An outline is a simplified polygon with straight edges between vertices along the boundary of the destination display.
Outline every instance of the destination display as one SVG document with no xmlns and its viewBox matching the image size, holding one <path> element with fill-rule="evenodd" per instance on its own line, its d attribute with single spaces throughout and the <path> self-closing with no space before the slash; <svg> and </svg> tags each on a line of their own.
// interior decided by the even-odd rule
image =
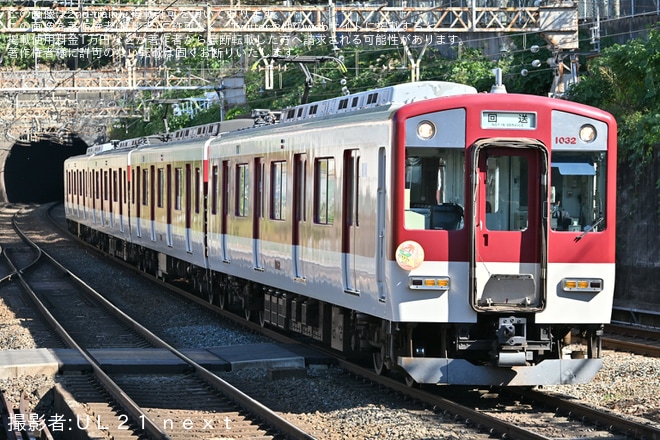
<svg viewBox="0 0 660 440">
<path fill-rule="evenodd" d="M 484 129 L 536 129 L 537 123 L 536 113 L 530 112 L 508 112 L 486 111 L 482 111 L 481 122 L 481 127 Z"/>
</svg>

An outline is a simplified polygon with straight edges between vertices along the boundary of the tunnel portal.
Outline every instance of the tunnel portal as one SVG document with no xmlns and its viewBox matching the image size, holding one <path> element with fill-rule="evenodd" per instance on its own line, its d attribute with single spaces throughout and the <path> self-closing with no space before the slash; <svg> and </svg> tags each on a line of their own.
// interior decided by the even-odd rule
<svg viewBox="0 0 660 440">
<path fill-rule="evenodd" d="M 18 143 L 10 144 L 6 143 L 0 147 L 0 169 L 3 187 L 0 192 L 0 201 L 11 203 L 35 203 L 39 204 L 63 200 L 63 163 L 68 157 L 85 153 L 87 144 L 78 137 L 74 137 L 64 145 L 50 140 L 45 140 L 29 143 Z"/>
</svg>

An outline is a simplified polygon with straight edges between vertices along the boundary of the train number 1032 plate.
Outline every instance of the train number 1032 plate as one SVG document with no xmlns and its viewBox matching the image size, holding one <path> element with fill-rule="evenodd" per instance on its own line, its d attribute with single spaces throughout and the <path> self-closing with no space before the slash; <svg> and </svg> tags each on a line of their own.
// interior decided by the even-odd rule
<svg viewBox="0 0 660 440">
<path fill-rule="evenodd" d="M 533 112 L 511 112 L 489 111 L 482 111 L 481 118 L 481 128 L 486 129 L 536 129 L 537 125 L 537 115 Z"/>
</svg>

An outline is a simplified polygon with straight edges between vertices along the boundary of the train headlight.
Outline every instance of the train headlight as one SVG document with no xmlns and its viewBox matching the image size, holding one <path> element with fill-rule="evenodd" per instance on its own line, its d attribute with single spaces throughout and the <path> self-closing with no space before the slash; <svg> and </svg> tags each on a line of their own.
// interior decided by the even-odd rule
<svg viewBox="0 0 660 440">
<path fill-rule="evenodd" d="M 425 120 L 420 122 L 417 126 L 417 135 L 420 139 L 425 140 L 431 139 L 436 133 L 436 128 L 434 124 L 429 121 Z"/>
<path fill-rule="evenodd" d="M 599 292 L 603 290 L 603 279 L 587 278 L 564 278 L 561 283 L 563 291 L 574 292 Z"/>
<path fill-rule="evenodd" d="M 414 241 L 409 240 L 401 243 L 398 247 L 395 254 L 396 261 L 401 269 L 409 271 L 416 269 L 424 262 L 424 251 L 421 245 Z"/>
<path fill-rule="evenodd" d="M 588 143 L 593 142 L 596 138 L 597 133 L 595 128 L 593 125 L 589 124 L 585 124 L 580 128 L 579 135 L 580 138 L 583 142 Z"/>
</svg>

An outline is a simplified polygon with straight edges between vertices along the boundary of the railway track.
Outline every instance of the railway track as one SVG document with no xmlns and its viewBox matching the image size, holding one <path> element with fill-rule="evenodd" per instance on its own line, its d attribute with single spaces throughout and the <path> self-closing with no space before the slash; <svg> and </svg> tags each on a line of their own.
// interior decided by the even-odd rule
<svg viewBox="0 0 660 440">
<path fill-rule="evenodd" d="M 12 225 L 25 242 L 21 245 L 16 241 L 2 252 L 11 270 L 40 312 L 69 347 L 76 348 L 90 366 L 91 373 L 75 380 L 67 378 L 67 388 L 74 396 L 78 395 L 90 399 L 90 390 L 95 390 L 94 404 L 84 416 L 85 421 L 63 416 L 50 422 L 64 432 L 77 429 L 84 431 L 94 426 L 114 438 L 190 439 L 207 438 L 211 428 L 220 424 L 242 427 L 242 438 L 277 438 L 282 437 L 308 439 L 310 435 L 201 366 L 167 343 L 116 307 L 31 241 L 19 225 L 17 212 Z M 93 348 L 104 349 L 117 347 L 152 347 L 165 348 L 188 365 L 190 373 L 167 377 L 162 374 L 146 372 L 128 378 L 124 375 L 106 374 L 97 361 L 88 351 Z M 96 421 L 91 425 L 86 424 L 90 420 Z M 163 389 L 165 382 L 171 385 Z"/>
<path fill-rule="evenodd" d="M 646 424 L 638 419 L 622 418 L 597 408 L 589 408 L 553 394 L 533 395 L 509 394 L 495 390 L 485 391 L 438 387 L 410 388 L 395 378 L 388 378 L 374 375 L 370 368 L 363 368 L 338 359 L 342 368 L 355 376 L 347 381 L 355 381 L 348 388 L 368 387 L 383 388 L 396 393 L 398 400 L 408 399 L 408 406 L 425 408 L 435 420 L 450 421 L 464 427 L 467 433 L 465 438 L 478 438 L 501 437 L 527 439 L 570 438 L 577 436 L 593 438 L 635 438 L 658 439 L 657 427 L 650 423 Z M 277 387 L 284 393 L 288 392 L 288 387 L 267 385 L 257 378 L 227 377 L 233 375 L 224 375 L 227 380 L 269 406 L 284 398 L 278 392 Z M 133 376 L 119 376 L 116 381 L 128 389 L 136 386 L 134 382 L 140 380 Z M 246 324 L 252 332 L 261 329 L 258 324 L 245 321 L 243 316 L 234 316 L 235 321 Z M 154 385 L 154 399 L 162 399 L 167 395 L 168 387 L 160 388 Z M 164 380 L 165 384 L 186 383 L 187 375 L 172 377 L 173 383 Z M 293 342 L 284 336 L 266 330 L 268 335 L 289 342 Z M 190 419 L 191 413 L 188 409 L 181 409 L 181 415 Z M 101 416 L 101 420 L 115 420 L 118 413 L 114 415 Z M 222 426 L 223 421 L 215 420 L 215 426 Z M 148 406 L 150 397 L 146 396 L 144 406 Z M 174 422 L 170 431 L 174 432 Z M 198 300 L 206 305 L 203 299 Z"/>
<path fill-rule="evenodd" d="M 577 432 L 582 432 L 592 437 L 621 439 L 630 438 L 658 439 L 660 431 L 657 426 L 650 424 L 644 425 L 638 420 L 620 416 L 604 410 L 587 406 L 568 400 L 564 396 L 528 391 L 522 396 L 508 392 L 485 393 L 477 391 L 462 389 L 463 405 L 456 397 L 457 388 L 429 387 L 418 389 L 402 384 L 400 378 L 394 379 L 375 375 L 371 370 L 337 358 L 337 362 L 341 367 L 355 375 L 361 380 L 384 386 L 404 396 L 443 413 L 448 414 L 480 432 L 484 432 L 491 435 L 522 439 L 541 439 L 572 436 Z M 252 331 L 265 331 L 269 337 L 292 344 L 294 340 L 268 329 L 260 329 L 259 325 L 238 316 L 233 318 L 236 322 L 246 324 Z M 244 382 L 239 385 L 251 390 L 251 394 L 258 395 L 261 400 L 269 397 L 261 392 L 255 381 Z M 442 395 L 449 390 L 450 398 Z M 270 400 L 277 400 L 277 396 L 270 396 Z M 508 395 L 509 401 L 505 405 L 504 400 Z M 198 299 L 202 304 L 207 305 L 202 299 Z M 250 388 L 250 384 L 257 385 Z"/>
<path fill-rule="evenodd" d="M 619 415 L 606 410 L 585 405 L 564 396 L 537 390 L 510 388 L 489 390 L 454 387 L 435 387 L 411 388 L 394 379 L 375 375 L 371 372 L 345 363 L 343 367 L 362 378 L 387 387 L 410 398 L 415 399 L 434 409 L 451 415 L 465 424 L 495 437 L 536 440 L 556 438 L 573 438 L 578 437 L 622 439 L 660 439 L 660 426 L 641 419 Z"/>
<path fill-rule="evenodd" d="M 603 338 L 603 347 L 615 350 L 627 351 L 646 356 L 660 357 L 660 331 L 657 329 L 633 326 L 634 325 L 612 324 L 605 327 L 605 334 Z"/>
</svg>

